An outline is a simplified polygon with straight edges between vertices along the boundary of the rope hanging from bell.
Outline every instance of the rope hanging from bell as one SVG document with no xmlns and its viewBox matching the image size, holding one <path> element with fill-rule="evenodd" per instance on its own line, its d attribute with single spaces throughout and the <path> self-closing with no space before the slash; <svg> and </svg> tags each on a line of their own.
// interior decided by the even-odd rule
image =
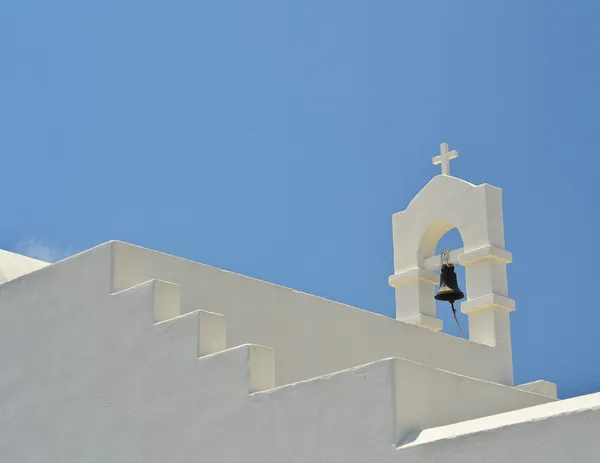
<svg viewBox="0 0 600 463">
<path fill-rule="evenodd" d="M 464 334 L 461 328 L 454 305 L 454 302 L 464 298 L 464 294 L 458 286 L 457 277 L 453 264 L 449 263 L 449 258 L 450 250 L 445 250 L 441 252 L 441 263 L 442 263 L 439 288 L 434 297 L 436 300 L 449 302 L 451 304 L 453 315 L 461 334 L 464 338 Z"/>
</svg>

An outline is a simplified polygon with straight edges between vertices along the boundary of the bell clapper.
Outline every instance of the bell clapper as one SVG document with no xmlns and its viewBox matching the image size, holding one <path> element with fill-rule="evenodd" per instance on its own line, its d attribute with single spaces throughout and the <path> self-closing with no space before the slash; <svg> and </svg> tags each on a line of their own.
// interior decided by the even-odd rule
<svg viewBox="0 0 600 463">
<path fill-rule="evenodd" d="M 451 304 L 453 315 L 462 337 L 465 337 L 460 325 L 454 305 L 454 302 L 464 298 L 464 294 L 458 286 L 456 274 L 454 270 L 454 265 L 450 261 L 450 250 L 445 250 L 441 252 L 441 269 L 439 289 L 434 296 L 436 300 L 445 301 L 449 302 Z"/>
</svg>

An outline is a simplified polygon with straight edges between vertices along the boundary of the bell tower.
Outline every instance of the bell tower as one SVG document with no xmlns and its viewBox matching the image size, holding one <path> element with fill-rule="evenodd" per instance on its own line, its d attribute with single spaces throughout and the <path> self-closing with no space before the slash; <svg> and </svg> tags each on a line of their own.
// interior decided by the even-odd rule
<svg viewBox="0 0 600 463">
<path fill-rule="evenodd" d="M 389 284 L 396 289 L 396 319 L 434 330 L 442 330 L 442 320 L 437 318 L 434 293 L 440 277 L 435 271 L 441 268 L 441 256 L 435 254 L 436 246 L 443 235 L 451 229 L 458 229 L 464 244 L 464 248 L 452 250 L 447 257 L 450 263 L 464 266 L 466 279 L 466 300 L 461 305 L 461 311 L 468 315 L 469 331 L 469 340 L 502 349 L 506 355 L 506 360 L 512 364 L 512 356 L 510 330 L 510 312 L 515 310 L 515 301 L 508 296 L 508 289 L 506 265 L 512 261 L 512 255 L 505 248 L 502 203 L 502 190 L 489 184 L 475 185 L 450 175 L 450 160 L 458 158 L 456 150 L 448 151 L 448 143 L 442 143 L 440 155 L 433 158 L 433 164 L 442 164 L 442 174 L 435 177 L 418 193 L 405 210 L 393 215 L 394 273 L 389 279 Z"/>
</svg>

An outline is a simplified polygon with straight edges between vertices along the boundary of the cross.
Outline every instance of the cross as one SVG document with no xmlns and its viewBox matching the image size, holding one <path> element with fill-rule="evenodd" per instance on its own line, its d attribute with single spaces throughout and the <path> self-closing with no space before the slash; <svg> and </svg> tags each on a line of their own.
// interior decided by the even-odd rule
<svg viewBox="0 0 600 463">
<path fill-rule="evenodd" d="M 440 144 L 440 155 L 433 157 L 432 161 L 434 165 L 442 164 L 442 175 L 450 175 L 450 160 L 454 159 L 458 157 L 458 153 L 456 150 L 448 151 L 448 143 L 445 142 Z"/>
</svg>

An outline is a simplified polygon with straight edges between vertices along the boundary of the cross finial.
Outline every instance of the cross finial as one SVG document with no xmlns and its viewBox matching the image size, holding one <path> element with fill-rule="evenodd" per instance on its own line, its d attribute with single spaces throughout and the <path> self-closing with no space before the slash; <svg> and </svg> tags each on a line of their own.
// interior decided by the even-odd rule
<svg viewBox="0 0 600 463">
<path fill-rule="evenodd" d="M 432 161 L 434 165 L 442 164 L 442 175 L 450 175 L 450 160 L 454 159 L 458 157 L 458 153 L 456 150 L 448 151 L 448 143 L 444 142 L 440 144 L 440 155 L 433 157 Z"/>
</svg>

